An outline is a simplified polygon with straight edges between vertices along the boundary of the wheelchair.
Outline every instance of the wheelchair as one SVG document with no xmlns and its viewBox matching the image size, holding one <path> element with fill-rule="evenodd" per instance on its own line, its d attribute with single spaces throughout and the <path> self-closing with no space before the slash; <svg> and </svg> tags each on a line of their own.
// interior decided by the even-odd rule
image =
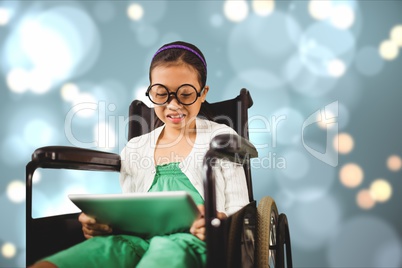
<svg viewBox="0 0 402 268">
<path fill-rule="evenodd" d="M 205 203 L 207 262 L 207 267 L 292 267 L 291 244 L 287 216 L 283 213 L 279 214 L 275 201 L 269 196 L 263 197 L 257 204 L 253 196 L 250 163 L 250 158 L 259 156 L 256 149 L 249 141 L 248 124 L 248 110 L 253 104 L 249 91 L 243 88 L 238 96 L 229 100 L 212 103 L 204 102 L 199 115 L 219 123 L 226 124 L 236 130 L 239 136 L 234 136 L 227 134 L 217 136 L 210 142 L 210 148 L 203 160 Z M 79 213 L 74 213 L 32 219 L 32 181 L 35 170 L 39 168 L 50 169 L 66 169 L 120 172 L 120 158 L 118 154 L 68 146 L 47 146 L 35 150 L 32 155 L 32 159 L 26 166 L 26 265 L 30 265 L 42 258 L 67 248 L 75 244 L 85 240 L 78 218 Z M 216 159 L 224 157 L 243 165 L 247 182 L 250 203 L 226 219 L 218 219 L 216 214 L 215 191 L 215 183 L 213 169 Z M 134 100 L 129 107 L 128 134 L 128 139 L 147 133 L 162 124 L 156 116 L 153 110 L 139 100 Z"/>
</svg>

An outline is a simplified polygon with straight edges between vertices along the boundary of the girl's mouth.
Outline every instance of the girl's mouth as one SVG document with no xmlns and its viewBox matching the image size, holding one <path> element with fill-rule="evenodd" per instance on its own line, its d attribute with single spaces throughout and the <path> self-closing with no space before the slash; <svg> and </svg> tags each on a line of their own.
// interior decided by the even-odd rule
<svg viewBox="0 0 402 268">
<path fill-rule="evenodd" d="M 177 114 L 175 115 L 167 115 L 167 117 L 171 122 L 176 123 L 180 123 L 185 117 L 185 115 L 183 114 Z"/>
</svg>

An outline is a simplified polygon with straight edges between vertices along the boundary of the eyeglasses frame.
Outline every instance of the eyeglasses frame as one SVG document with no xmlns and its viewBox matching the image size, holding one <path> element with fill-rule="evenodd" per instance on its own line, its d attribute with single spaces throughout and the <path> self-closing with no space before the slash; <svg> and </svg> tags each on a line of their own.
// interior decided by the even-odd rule
<svg viewBox="0 0 402 268">
<path fill-rule="evenodd" d="M 194 85 L 188 84 L 183 84 L 179 86 L 175 92 L 170 92 L 168 88 L 164 85 L 159 83 L 156 83 L 156 84 L 149 85 L 145 94 L 153 104 L 158 105 L 165 105 L 165 104 L 170 102 L 171 100 L 171 95 L 173 95 L 178 102 L 179 103 L 182 105 L 187 106 L 194 104 L 196 102 L 203 92 L 205 88 L 206 87 L 203 88 L 198 92 Z M 187 104 L 181 103 L 178 97 L 177 99 L 177 93 L 182 86 L 188 86 L 192 87 L 195 91 L 196 92 L 196 96 L 195 100 L 191 103 Z M 157 103 L 152 100 L 149 94 L 150 91 L 153 86 L 157 86 L 156 85 L 160 86 L 166 89 L 168 96 L 167 100 L 163 103 Z"/>
</svg>

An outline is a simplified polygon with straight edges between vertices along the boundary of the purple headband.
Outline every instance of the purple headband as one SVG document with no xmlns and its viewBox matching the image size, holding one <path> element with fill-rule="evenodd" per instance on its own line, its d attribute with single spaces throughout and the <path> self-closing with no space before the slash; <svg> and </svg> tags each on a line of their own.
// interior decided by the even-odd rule
<svg viewBox="0 0 402 268">
<path fill-rule="evenodd" d="M 164 47 L 163 47 L 158 50 L 154 55 L 153 58 L 161 52 L 168 49 L 177 48 L 186 50 L 191 52 L 197 56 L 202 62 L 204 65 L 205 69 L 207 69 L 207 66 L 205 61 L 203 57 L 198 53 L 195 50 L 183 45 L 169 45 Z"/>
</svg>

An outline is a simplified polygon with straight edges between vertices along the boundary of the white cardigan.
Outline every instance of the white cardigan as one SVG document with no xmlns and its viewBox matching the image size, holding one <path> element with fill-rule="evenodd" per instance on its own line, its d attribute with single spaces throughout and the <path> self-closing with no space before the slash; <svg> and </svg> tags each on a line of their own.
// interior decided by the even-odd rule
<svg viewBox="0 0 402 268">
<path fill-rule="evenodd" d="M 132 139 L 127 144 L 121 153 L 121 163 L 120 182 L 123 193 L 134 192 L 147 192 L 150 188 L 154 179 L 155 173 L 154 151 L 157 140 L 164 127 L 162 126 L 149 133 Z M 230 215 L 249 203 L 248 191 L 243 167 L 239 164 L 232 163 L 227 160 L 222 160 L 215 170 L 216 188 L 216 194 L 217 210 Z M 203 159 L 209 147 L 209 143 L 214 136 L 221 134 L 235 134 L 236 132 L 231 128 L 223 124 L 219 124 L 212 121 L 196 118 L 196 124 L 197 134 L 193 148 L 190 153 L 179 165 L 180 168 L 200 194 L 204 198 L 203 180 L 202 175 L 203 171 L 202 166 Z"/>
</svg>

